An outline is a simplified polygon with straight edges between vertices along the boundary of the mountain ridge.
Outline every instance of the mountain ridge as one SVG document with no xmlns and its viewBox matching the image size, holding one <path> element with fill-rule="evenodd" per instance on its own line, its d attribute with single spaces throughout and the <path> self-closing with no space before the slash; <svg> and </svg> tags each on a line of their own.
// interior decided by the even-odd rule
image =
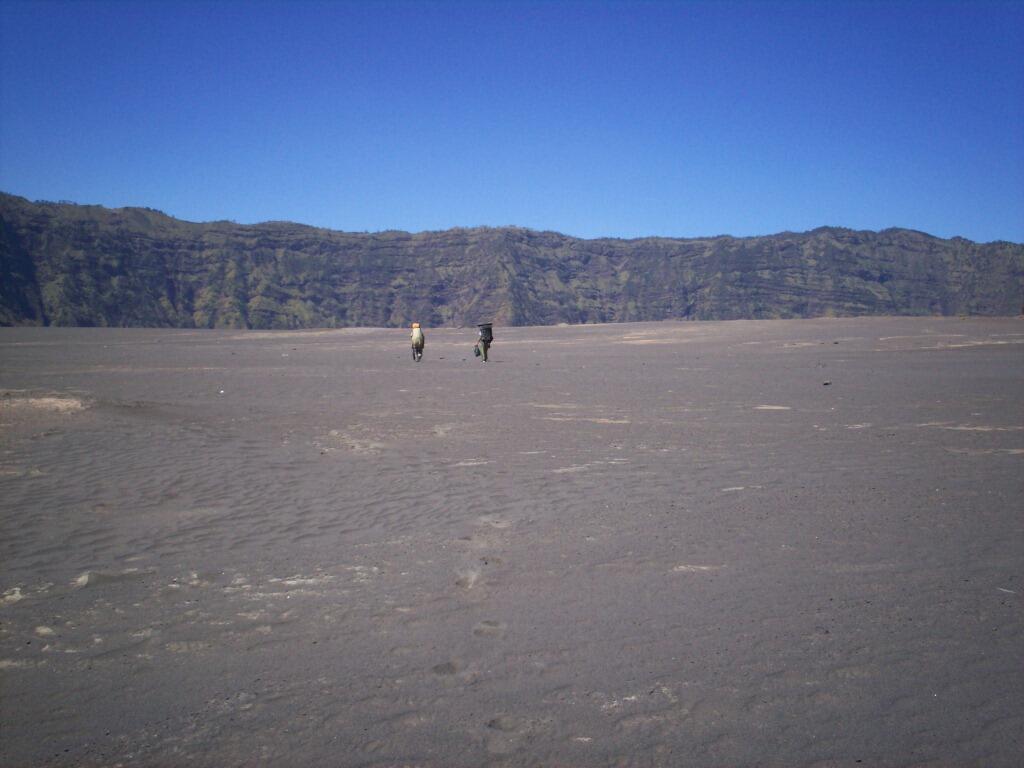
<svg viewBox="0 0 1024 768">
<path fill-rule="evenodd" d="M 824 225 L 808 232 L 755 236 L 583 238 L 513 226 L 417 231 L 344 232 L 283 220 L 244 225 L 228 221 L 188 222 L 151 208 L 37 202 L 0 192 L 0 324 L 284 328 L 402 326 L 414 319 L 432 326 L 471 325 L 481 319 L 516 325 L 674 319 L 729 319 L 845 315 L 1017 315 L 1024 304 L 1024 245 L 1002 241 L 979 244 L 963 238 L 942 239 L 919 231 L 893 227 L 877 232 Z"/>
</svg>

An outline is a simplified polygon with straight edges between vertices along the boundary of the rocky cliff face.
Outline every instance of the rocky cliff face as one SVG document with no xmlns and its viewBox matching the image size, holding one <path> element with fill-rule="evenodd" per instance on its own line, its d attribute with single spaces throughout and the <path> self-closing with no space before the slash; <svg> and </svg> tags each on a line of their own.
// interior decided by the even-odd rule
<svg viewBox="0 0 1024 768">
<path fill-rule="evenodd" d="M 708 319 L 772 318 L 832 315 L 1019 314 L 1024 303 L 1024 245 L 1001 242 L 979 245 L 962 239 L 944 240 L 914 231 L 894 229 L 877 233 L 833 228 L 752 238 L 588 240 L 516 228 L 455 229 L 441 232 L 355 234 L 279 222 L 247 226 L 226 222 L 191 224 L 151 210 L 32 202 L 0 193 L 0 324 L 285 328 L 404 325 L 415 319 L 429 326 L 468 325 L 486 319 L 511 325 L 653 320 L 673 318 Z"/>
</svg>

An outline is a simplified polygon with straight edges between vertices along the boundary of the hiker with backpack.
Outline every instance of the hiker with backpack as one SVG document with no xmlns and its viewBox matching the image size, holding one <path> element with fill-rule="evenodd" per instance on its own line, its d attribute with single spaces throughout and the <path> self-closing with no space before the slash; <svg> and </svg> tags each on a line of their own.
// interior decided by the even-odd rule
<svg viewBox="0 0 1024 768">
<path fill-rule="evenodd" d="M 418 322 L 413 322 L 411 328 L 411 338 L 412 354 L 414 361 L 418 362 L 422 360 L 423 352 L 425 345 L 425 336 Z"/>
<path fill-rule="evenodd" d="M 475 353 L 484 362 L 488 362 L 488 353 L 490 346 L 493 341 L 493 332 L 491 323 L 478 324 L 478 340 Z"/>
</svg>

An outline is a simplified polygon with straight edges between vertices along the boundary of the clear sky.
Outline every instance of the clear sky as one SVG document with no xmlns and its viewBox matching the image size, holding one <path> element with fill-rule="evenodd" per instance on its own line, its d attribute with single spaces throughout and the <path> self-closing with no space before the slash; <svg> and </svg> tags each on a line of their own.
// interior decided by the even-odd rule
<svg viewBox="0 0 1024 768">
<path fill-rule="evenodd" d="M 187 220 L 289 220 L 342 230 L 432 230 L 463 226 L 510 224 L 586 237 L 753 235 L 830 225 L 864 229 L 903 226 L 947 237 L 1024 242 L 1024 2 L 173 2 L 3 2 L 0 6 L 0 190 L 34 199 L 153 207 Z"/>
</svg>

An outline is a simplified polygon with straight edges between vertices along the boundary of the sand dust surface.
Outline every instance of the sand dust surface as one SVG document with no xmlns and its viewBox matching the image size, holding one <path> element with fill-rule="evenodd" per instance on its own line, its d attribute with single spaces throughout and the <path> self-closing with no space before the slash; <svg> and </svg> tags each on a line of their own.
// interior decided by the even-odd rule
<svg viewBox="0 0 1024 768">
<path fill-rule="evenodd" d="M 498 329 L 487 365 L 472 357 L 475 330 L 430 330 L 423 362 L 411 360 L 405 330 L 272 332 L 0 328 L 0 765 L 7 766 L 653 766 L 1017 766 L 1024 736 L 1024 325 L 1020 319 L 869 318 Z"/>
</svg>

